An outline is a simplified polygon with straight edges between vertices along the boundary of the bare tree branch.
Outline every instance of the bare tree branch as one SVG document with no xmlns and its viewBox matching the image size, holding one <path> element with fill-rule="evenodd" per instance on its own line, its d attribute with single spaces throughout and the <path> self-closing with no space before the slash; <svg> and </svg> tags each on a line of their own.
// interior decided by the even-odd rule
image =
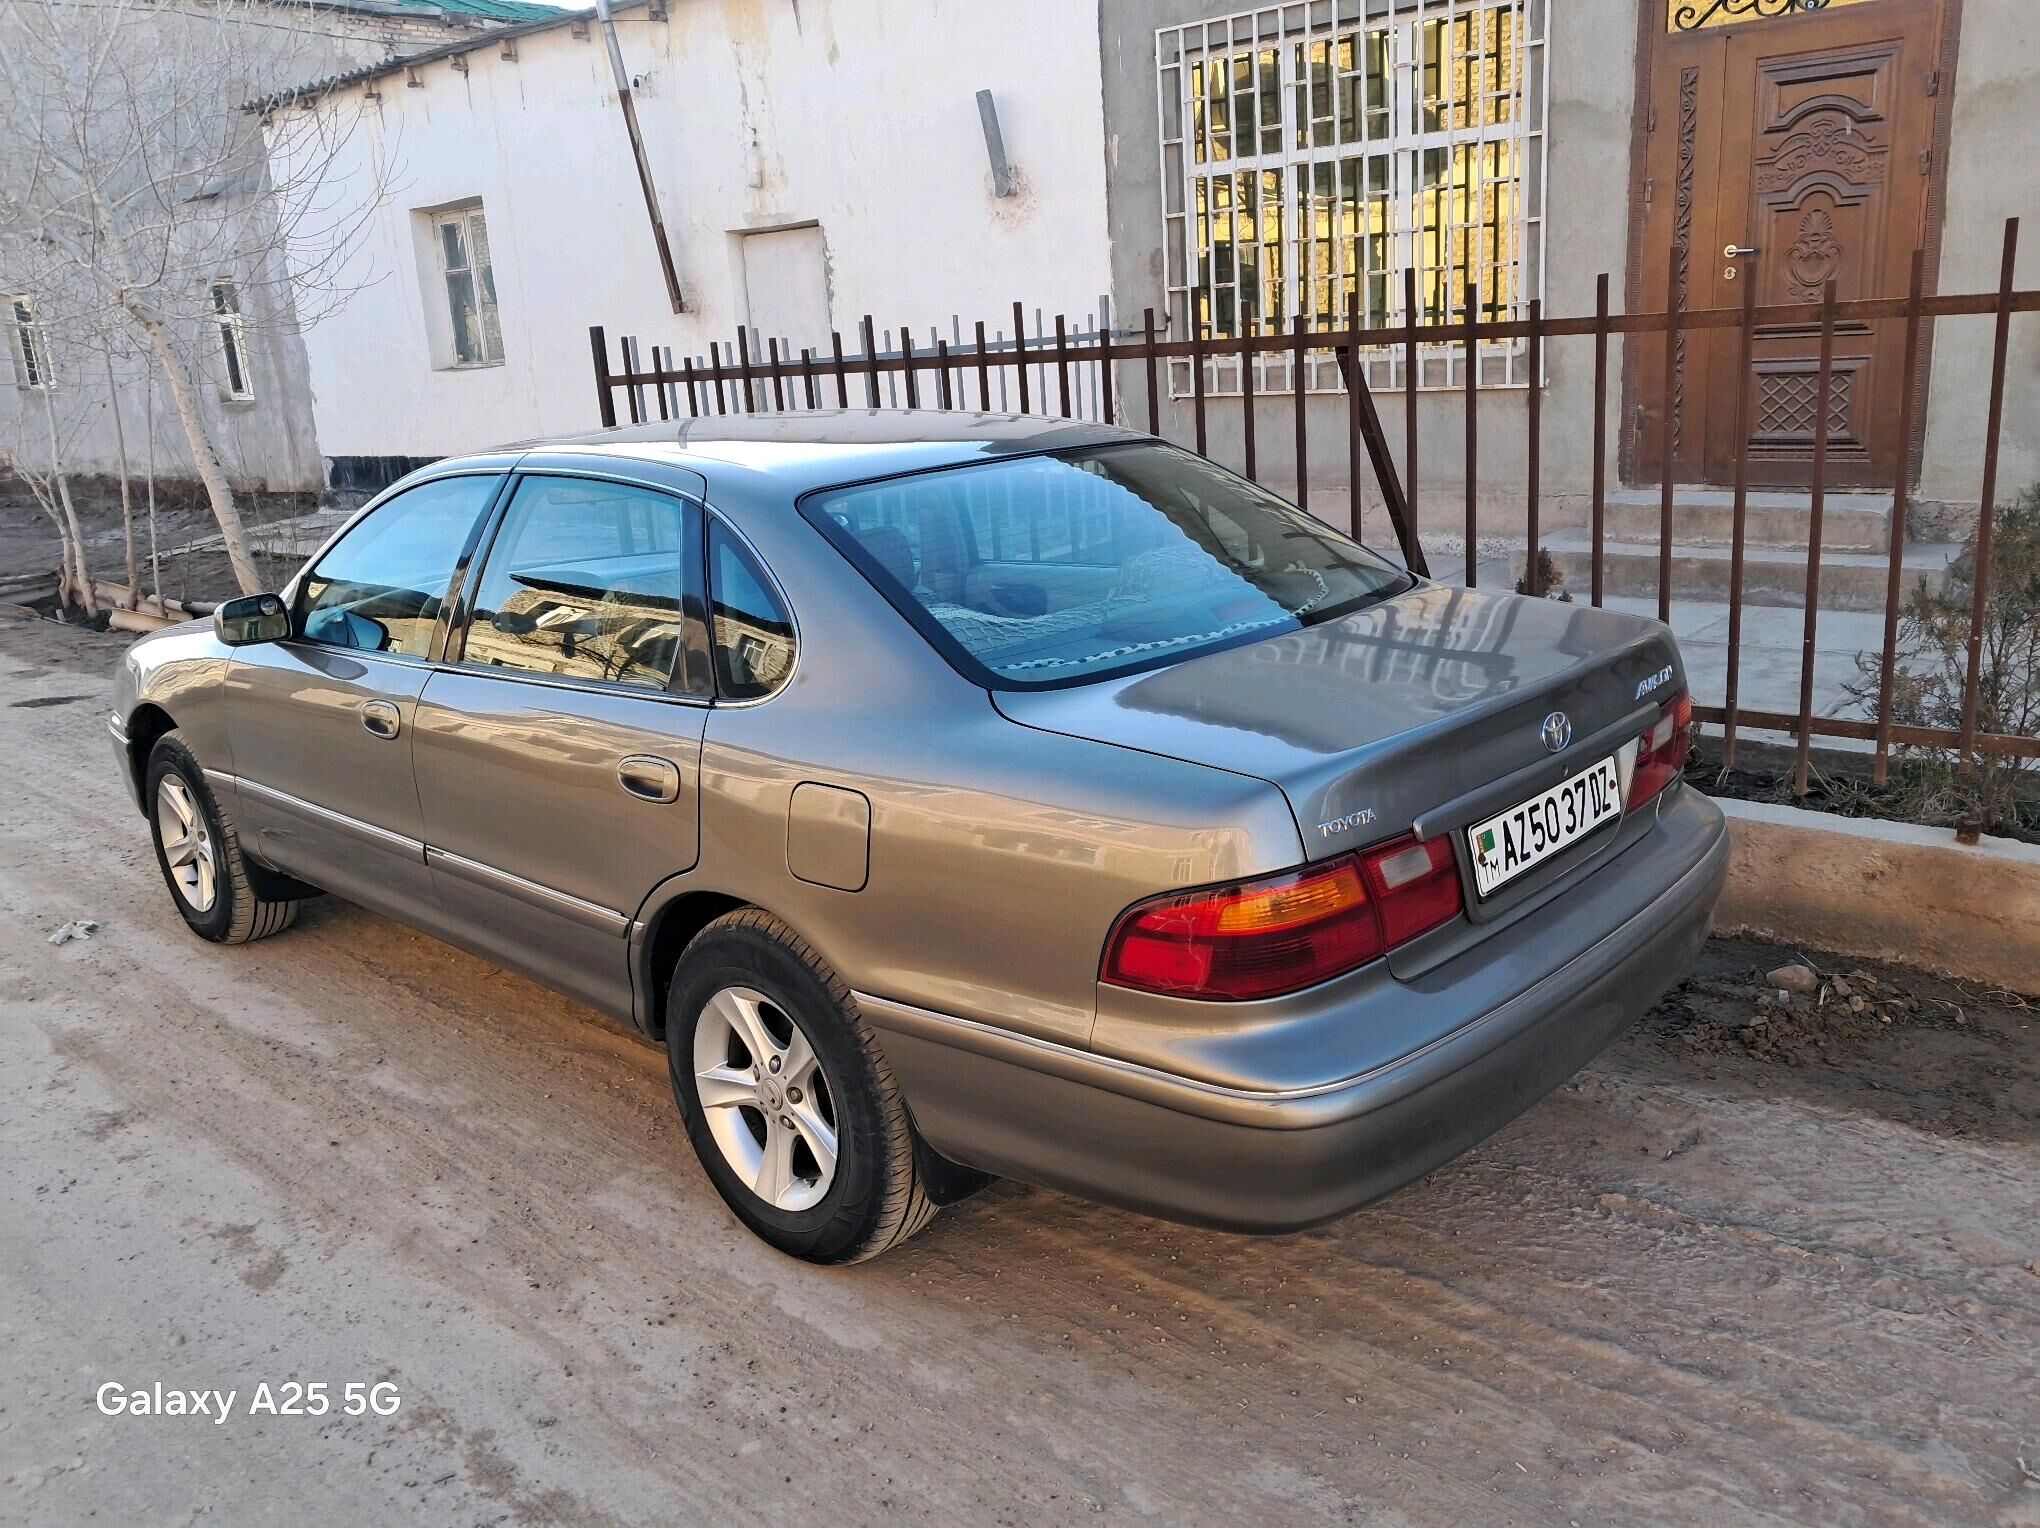
<svg viewBox="0 0 2040 1528">
<path fill-rule="evenodd" d="M 146 359 L 163 378 L 241 587 L 252 592 L 260 583 L 204 390 L 222 365 L 214 285 L 231 280 L 239 327 L 293 333 L 336 310 L 363 282 L 347 254 L 387 196 L 386 146 L 372 134 L 364 154 L 352 141 L 363 126 L 363 103 L 354 97 L 266 123 L 242 109 L 245 102 L 375 57 L 381 49 L 344 31 L 310 0 L 9 0 L 0 7 L 0 290 L 34 294 L 37 321 L 54 352 Z"/>
</svg>

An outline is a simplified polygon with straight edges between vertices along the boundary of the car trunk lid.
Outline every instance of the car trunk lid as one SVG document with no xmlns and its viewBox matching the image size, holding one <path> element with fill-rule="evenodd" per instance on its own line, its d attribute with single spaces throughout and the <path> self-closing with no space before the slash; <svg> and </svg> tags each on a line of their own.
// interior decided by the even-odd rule
<svg viewBox="0 0 2040 1528">
<path fill-rule="evenodd" d="M 1422 584 L 1413 590 L 1340 618 L 1155 670 L 1067 689 L 997 692 L 995 703 L 1014 722 L 1265 778 L 1283 790 L 1294 812 L 1308 859 L 1327 857 L 1412 830 L 1431 836 L 1463 826 L 1608 755 L 1684 683 L 1671 633 L 1654 621 L 1584 605 Z M 1544 722 L 1563 711 L 1572 741 L 1554 752 L 1543 739 Z"/>
</svg>

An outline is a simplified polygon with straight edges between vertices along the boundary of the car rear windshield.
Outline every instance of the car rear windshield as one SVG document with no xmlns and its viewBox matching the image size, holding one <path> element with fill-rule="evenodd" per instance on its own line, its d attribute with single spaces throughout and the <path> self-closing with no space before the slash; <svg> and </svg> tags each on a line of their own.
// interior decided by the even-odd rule
<svg viewBox="0 0 2040 1528">
<path fill-rule="evenodd" d="M 1410 586 L 1406 572 L 1244 479 L 1178 447 L 1131 441 L 923 473 L 811 495 L 802 510 L 966 676 L 995 688 L 1047 688 L 1161 665 L 1331 618 Z"/>
</svg>

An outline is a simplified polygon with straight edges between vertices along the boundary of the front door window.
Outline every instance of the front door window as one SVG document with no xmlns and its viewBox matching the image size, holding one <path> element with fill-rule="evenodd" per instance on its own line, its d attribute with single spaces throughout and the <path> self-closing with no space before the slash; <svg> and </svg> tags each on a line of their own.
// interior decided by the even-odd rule
<svg viewBox="0 0 2040 1528">
<path fill-rule="evenodd" d="M 300 596 L 297 631 L 305 640 L 333 646 L 423 658 L 430 656 L 433 634 L 456 564 L 501 481 L 497 474 L 451 476 L 428 481 L 388 499 L 357 524 L 321 558 L 307 578 Z"/>
</svg>

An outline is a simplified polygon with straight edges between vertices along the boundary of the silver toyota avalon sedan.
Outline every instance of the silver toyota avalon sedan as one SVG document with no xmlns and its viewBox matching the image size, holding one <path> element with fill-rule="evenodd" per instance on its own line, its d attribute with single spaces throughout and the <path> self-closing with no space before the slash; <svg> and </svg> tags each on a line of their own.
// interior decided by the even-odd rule
<svg viewBox="0 0 2040 1528">
<path fill-rule="evenodd" d="M 707 1175 L 740 1219 L 779 1249 L 823 1263 L 876 1255 L 996 1173 L 1192 1224 L 1270 1233 L 1321 1223 L 1390 1192 L 1468 1148 L 1579 1070 L 1678 978 L 1704 937 L 1728 862 L 1722 815 L 1680 780 L 1692 722 L 1679 653 L 1663 625 L 1600 609 L 1427 583 L 1221 467 L 1134 431 L 1039 418 L 871 410 L 654 424 L 436 463 L 363 508 L 287 586 L 138 642 L 124 660 L 110 730 L 176 907 L 196 934 L 226 944 L 275 934 L 320 890 L 376 908 L 608 1012 L 666 1046 L 677 1103 Z"/>
</svg>

